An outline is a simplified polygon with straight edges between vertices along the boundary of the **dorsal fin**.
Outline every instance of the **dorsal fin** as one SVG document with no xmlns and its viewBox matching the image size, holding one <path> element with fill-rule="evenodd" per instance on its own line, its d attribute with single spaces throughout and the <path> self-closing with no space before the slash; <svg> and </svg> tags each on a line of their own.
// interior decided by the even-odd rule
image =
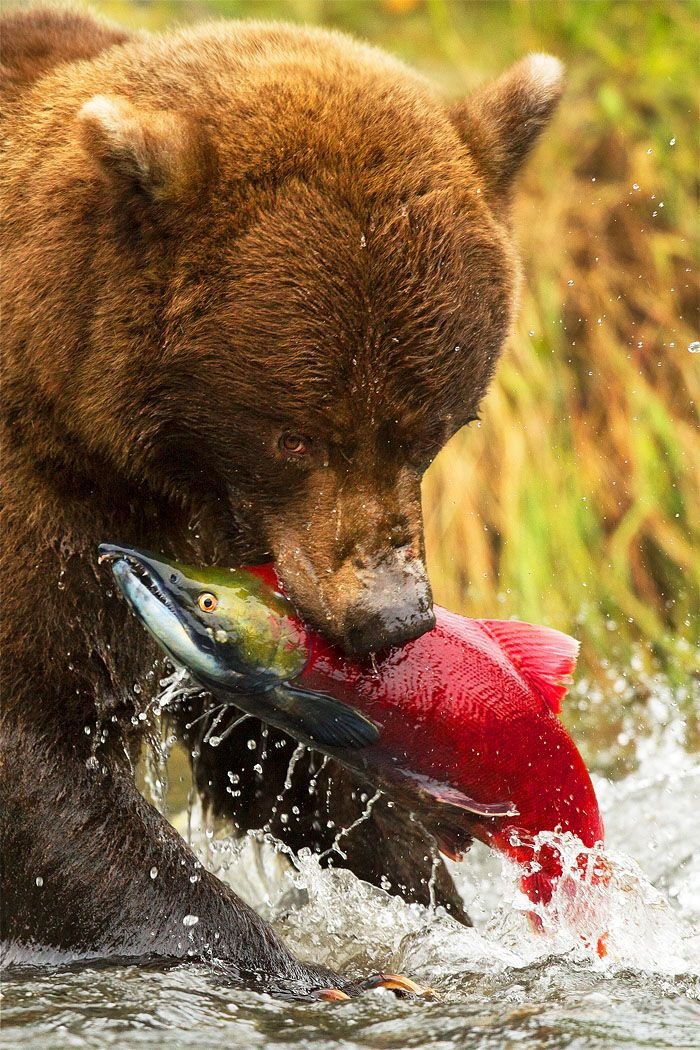
<svg viewBox="0 0 700 1050">
<path fill-rule="evenodd" d="M 570 636 L 552 628 L 516 621 L 480 620 L 479 622 L 487 632 L 501 647 L 517 670 L 533 689 L 537 691 L 555 714 L 559 713 L 562 701 L 571 683 L 571 675 L 575 669 L 580 643 Z"/>
</svg>

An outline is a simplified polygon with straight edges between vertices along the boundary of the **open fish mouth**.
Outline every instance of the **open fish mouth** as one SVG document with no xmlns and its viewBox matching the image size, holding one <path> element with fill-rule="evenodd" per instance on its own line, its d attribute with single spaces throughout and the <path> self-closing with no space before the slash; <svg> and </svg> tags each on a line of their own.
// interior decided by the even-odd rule
<svg viewBox="0 0 700 1050">
<path fill-rule="evenodd" d="M 216 677 L 220 668 L 212 650 L 211 640 L 183 603 L 181 589 L 177 587 L 180 575 L 174 567 L 157 556 L 134 548 L 106 543 L 98 547 L 98 561 L 109 563 L 118 586 L 137 616 L 172 661 L 201 676 Z"/>
<path fill-rule="evenodd" d="M 151 592 L 173 615 L 178 615 L 178 608 L 166 591 L 162 575 L 155 568 L 156 558 L 131 548 L 110 544 L 101 544 L 98 548 L 98 563 L 109 562 L 116 578 L 121 586 L 122 581 L 132 576 Z"/>
</svg>

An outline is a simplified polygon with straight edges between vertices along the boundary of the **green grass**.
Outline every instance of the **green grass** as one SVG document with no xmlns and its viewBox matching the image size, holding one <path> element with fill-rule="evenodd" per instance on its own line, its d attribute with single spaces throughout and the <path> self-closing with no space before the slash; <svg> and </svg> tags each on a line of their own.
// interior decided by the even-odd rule
<svg viewBox="0 0 700 1050">
<path fill-rule="evenodd" d="M 697 259 L 697 178 L 698 4 L 677 2 L 569 2 L 449 2 L 445 0 L 258 0 L 141 3 L 105 0 L 92 6 L 115 19 L 154 28 L 209 16 L 279 18 L 343 28 L 391 50 L 433 77 L 450 97 L 466 92 L 531 49 L 559 54 L 569 69 L 569 87 L 561 110 L 525 176 L 515 219 L 527 276 L 518 323 L 496 381 L 484 405 L 482 424 L 455 437 L 430 470 L 424 488 L 429 568 L 439 602 L 470 614 L 515 616 L 558 625 L 583 638 L 583 665 L 602 680 L 609 658 L 624 666 L 636 647 L 646 668 L 658 664 L 680 682 L 693 673 L 700 612 L 700 452 L 697 409 L 700 384 L 700 356 L 688 353 L 688 344 L 699 337 Z"/>
</svg>

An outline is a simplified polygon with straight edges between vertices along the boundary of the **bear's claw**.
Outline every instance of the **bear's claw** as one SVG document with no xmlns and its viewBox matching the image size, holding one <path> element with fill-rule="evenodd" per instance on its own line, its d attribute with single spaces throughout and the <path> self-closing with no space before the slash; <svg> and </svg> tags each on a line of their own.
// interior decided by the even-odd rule
<svg viewBox="0 0 700 1050">
<path fill-rule="evenodd" d="M 349 1001 L 351 997 L 340 989 L 336 988 L 328 988 L 326 989 L 319 990 L 317 994 L 319 999 L 326 1001 Z"/>
<path fill-rule="evenodd" d="M 367 978 L 359 980 L 347 986 L 347 992 L 337 988 L 328 988 L 320 990 L 317 994 L 318 998 L 327 1001 L 346 1001 L 367 991 L 383 988 L 390 990 L 401 996 L 422 996 L 432 994 L 433 990 L 419 985 L 405 976 L 391 973 L 377 973 Z"/>
<path fill-rule="evenodd" d="M 386 988 L 402 995 L 421 996 L 431 992 L 433 990 L 419 985 L 406 976 L 392 973 L 378 973 L 359 982 L 359 988 L 362 992 L 381 988 Z"/>
</svg>

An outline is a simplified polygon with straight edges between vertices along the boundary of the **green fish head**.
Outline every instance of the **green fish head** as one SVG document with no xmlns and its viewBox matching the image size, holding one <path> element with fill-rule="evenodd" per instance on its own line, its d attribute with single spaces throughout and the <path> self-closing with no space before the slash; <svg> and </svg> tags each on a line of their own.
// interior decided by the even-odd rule
<svg viewBox="0 0 700 1050">
<path fill-rule="evenodd" d="M 308 659 L 306 636 L 288 600 L 249 571 L 192 567 L 131 547 L 103 543 L 98 550 L 100 561 L 109 561 L 117 583 L 139 618 L 174 663 L 187 667 L 202 682 L 242 691 L 267 689 L 279 682 L 292 680 L 301 673 Z"/>
</svg>

